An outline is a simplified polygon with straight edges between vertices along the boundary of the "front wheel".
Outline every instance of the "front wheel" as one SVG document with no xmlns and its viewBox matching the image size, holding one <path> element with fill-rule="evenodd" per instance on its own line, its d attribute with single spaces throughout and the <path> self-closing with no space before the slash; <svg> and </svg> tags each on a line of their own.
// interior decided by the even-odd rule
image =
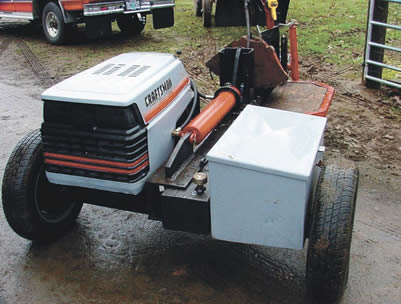
<svg viewBox="0 0 401 304">
<path fill-rule="evenodd" d="M 308 294 L 323 303 L 336 302 L 340 300 L 343 295 L 348 279 L 350 252 L 355 211 L 359 175 L 358 170 L 353 162 L 345 160 L 341 160 L 331 164 L 327 164 L 324 168 L 317 188 L 316 201 L 312 218 L 312 222 L 307 255 L 306 276 Z"/>
<path fill-rule="evenodd" d="M 62 13 L 59 7 L 53 2 L 48 2 L 44 8 L 42 15 L 42 25 L 44 34 L 49 43 L 56 45 L 61 44 L 65 42 L 66 30 L 66 25 L 64 21 Z"/>
<path fill-rule="evenodd" d="M 134 35 L 132 36 L 138 35 L 142 32 L 145 26 L 146 22 L 146 16 L 142 16 L 140 19 L 137 14 L 122 14 L 116 17 L 117 24 L 123 34 L 128 35 Z"/>
<path fill-rule="evenodd" d="M 47 179 L 44 168 L 43 153 L 41 141 L 40 131 L 36 130 L 24 137 L 18 144 L 14 150 L 6 166 L 2 189 L 2 198 L 4 213 L 9 224 L 16 233 L 25 238 L 31 240 L 48 241 L 56 239 L 72 228 L 83 204 L 76 201 L 68 188 L 50 183 Z"/>
</svg>

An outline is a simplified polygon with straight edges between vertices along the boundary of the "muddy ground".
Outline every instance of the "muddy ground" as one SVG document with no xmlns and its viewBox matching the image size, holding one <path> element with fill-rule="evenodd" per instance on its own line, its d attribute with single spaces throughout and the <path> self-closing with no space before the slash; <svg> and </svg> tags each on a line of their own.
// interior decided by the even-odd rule
<svg viewBox="0 0 401 304">
<path fill-rule="evenodd" d="M 305 251 L 282 250 L 226 243 L 185 233 L 165 231 L 160 223 L 147 220 L 146 216 L 85 205 L 73 231 L 59 241 L 49 245 L 33 243 L 19 237 L 8 226 L 1 211 L 0 216 L 0 303 L 276 303 L 307 303 L 304 285 Z M 401 303 L 401 153 L 400 98 L 386 90 L 380 92 L 367 90 L 356 80 L 350 80 L 343 76 L 347 67 L 335 67 L 304 58 L 302 62 L 302 78 L 327 82 L 337 88 L 337 96 L 331 108 L 326 136 L 326 143 L 329 157 L 345 156 L 356 161 L 361 172 L 351 256 L 350 277 L 343 303 Z M 0 182 L 8 158 L 14 146 L 28 132 L 40 126 L 42 106 L 39 96 L 42 90 L 61 79 L 76 72 L 80 69 L 75 64 L 64 69 L 58 58 L 80 56 L 60 47 L 46 57 L 38 55 L 33 46 L 46 44 L 42 35 L 24 22 L 5 22 L 0 19 Z M 209 54 L 210 49 L 185 50 L 182 59 L 193 77 L 205 88 L 211 84 L 207 72 L 199 63 Z M 120 54 L 119 37 L 114 35 L 109 42 L 117 45 L 108 56 Z M 90 52 L 94 43 L 80 43 L 77 48 Z M 94 63 L 106 59 L 94 57 Z"/>
</svg>

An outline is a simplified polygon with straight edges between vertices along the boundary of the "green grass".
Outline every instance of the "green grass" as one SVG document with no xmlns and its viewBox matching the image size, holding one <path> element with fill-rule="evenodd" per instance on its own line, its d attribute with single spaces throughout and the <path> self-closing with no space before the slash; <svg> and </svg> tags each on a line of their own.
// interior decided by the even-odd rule
<svg viewBox="0 0 401 304">
<path fill-rule="evenodd" d="M 361 64 L 363 61 L 363 55 L 366 25 L 367 1 L 363 0 L 345 1 L 347 0 L 325 0 L 321 1 L 309 0 L 292 1 L 289 15 L 290 19 L 295 19 L 299 24 L 299 48 L 302 56 L 312 55 L 316 55 L 320 56 L 328 62 L 340 65 L 355 64 Z"/>
<path fill-rule="evenodd" d="M 291 9 L 289 12 L 289 19 L 295 19 L 299 24 L 299 47 L 301 56 L 314 56 L 322 58 L 326 62 L 335 64 L 340 66 L 351 65 L 359 66 L 363 63 L 368 4 L 368 0 L 356 0 L 352 1 L 340 0 L 324 0 L 320 1 L 312 0 L 297 0 L 291 2 Z M 388 21 L 389 23 L 401 25 L 401 4 L 390 3 Z M 388 29 L 386 37 L 386 44 L 401 47 L 401 31 Z M 390 51 L 385 51 L 385 57 L 384 62 L 391 65 L 400 66 L 401 58 L 401 54 Z M 383 69 L 383 79 L 401 80 L 401 73 L 387 69 Z M 354 77 L 360 77 L 360 73 L 355 73 Z"/>
</svg>

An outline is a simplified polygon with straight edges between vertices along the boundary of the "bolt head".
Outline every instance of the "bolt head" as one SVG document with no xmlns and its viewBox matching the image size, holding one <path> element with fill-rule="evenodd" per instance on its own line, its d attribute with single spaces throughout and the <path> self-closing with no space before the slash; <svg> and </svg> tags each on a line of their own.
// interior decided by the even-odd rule
<svg viewBox="0 0 401 304">
<path fill-rule="evenodd" d="M 194 183 L 199 186 L 202 186 L 206 184 L 208 180 L 208 175 L 206 173 L 202 172 L 197 172 L 199 173 L 195 173 L 192 180 L 193 180 Z"/>
</svg>

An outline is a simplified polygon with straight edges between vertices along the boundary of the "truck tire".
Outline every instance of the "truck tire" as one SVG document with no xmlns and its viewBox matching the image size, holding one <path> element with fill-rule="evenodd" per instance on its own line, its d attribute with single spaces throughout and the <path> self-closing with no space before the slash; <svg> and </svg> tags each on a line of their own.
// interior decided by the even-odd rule
<svg viewBox="0 0 401 304">
<path fill-rule="evenodd" d="M 204 27 L 211 27 L 212 25 L 212 10 L 213 4 L 212 0 L 202 0 L 202 5 L 203 23 Z"/>
<path fill-rule="evenodd" d="M 339 160 L 334 163 L 326 165 L 322 170 L 321 177 L 317 187 L 316 200 L 312 218 L 312 222 L 307 255 L 306 272 L 306 279 L 308 295 L 325 303 L 339 301 L 344 293 L 348 278 L 351 242 L 354 219 L 359 176 L 358 170 L 352 161 L 343 160 Z"/>
<path fill-rule="evenodd" d="M 53 2 L 48 2 L 43 10 L 42 17 L 42 26 L 44 34 L 49 43 L 55 45 L 59 45 L 65 42 L 66 30 L 66 25 L 64 21 L 62 13 L 59 7 Z"/>
<path fill-rule="evenodd" d="M 123 34 L 128 35 L 133 35 L 131 36 L 139 35 L 143 30 L 145 26 L 146 22 L 145 16 L 143 16 L 143 17 L 145 21 L 141 21 L 138 17 L 137 14 L 122 14 L 116 17 L 117 24 Z"/>
<path fill-rule="evenodd" d="M 74 224 L 76 219 L 79 214 L 83 204 L 73 199 L 70 191 L 65 187 L 49 183 L 45 175 L 44 166 L 43 154 L 40 131 L 35 130 L 23 138 L 18 144 L 12 153 L 6 167 L 2 188 L 2 199 L 5 216 L 12 229 L 19 235 L 29 240 L 48 241 L 54 240 L 69 230 Z"/>
</svg>

